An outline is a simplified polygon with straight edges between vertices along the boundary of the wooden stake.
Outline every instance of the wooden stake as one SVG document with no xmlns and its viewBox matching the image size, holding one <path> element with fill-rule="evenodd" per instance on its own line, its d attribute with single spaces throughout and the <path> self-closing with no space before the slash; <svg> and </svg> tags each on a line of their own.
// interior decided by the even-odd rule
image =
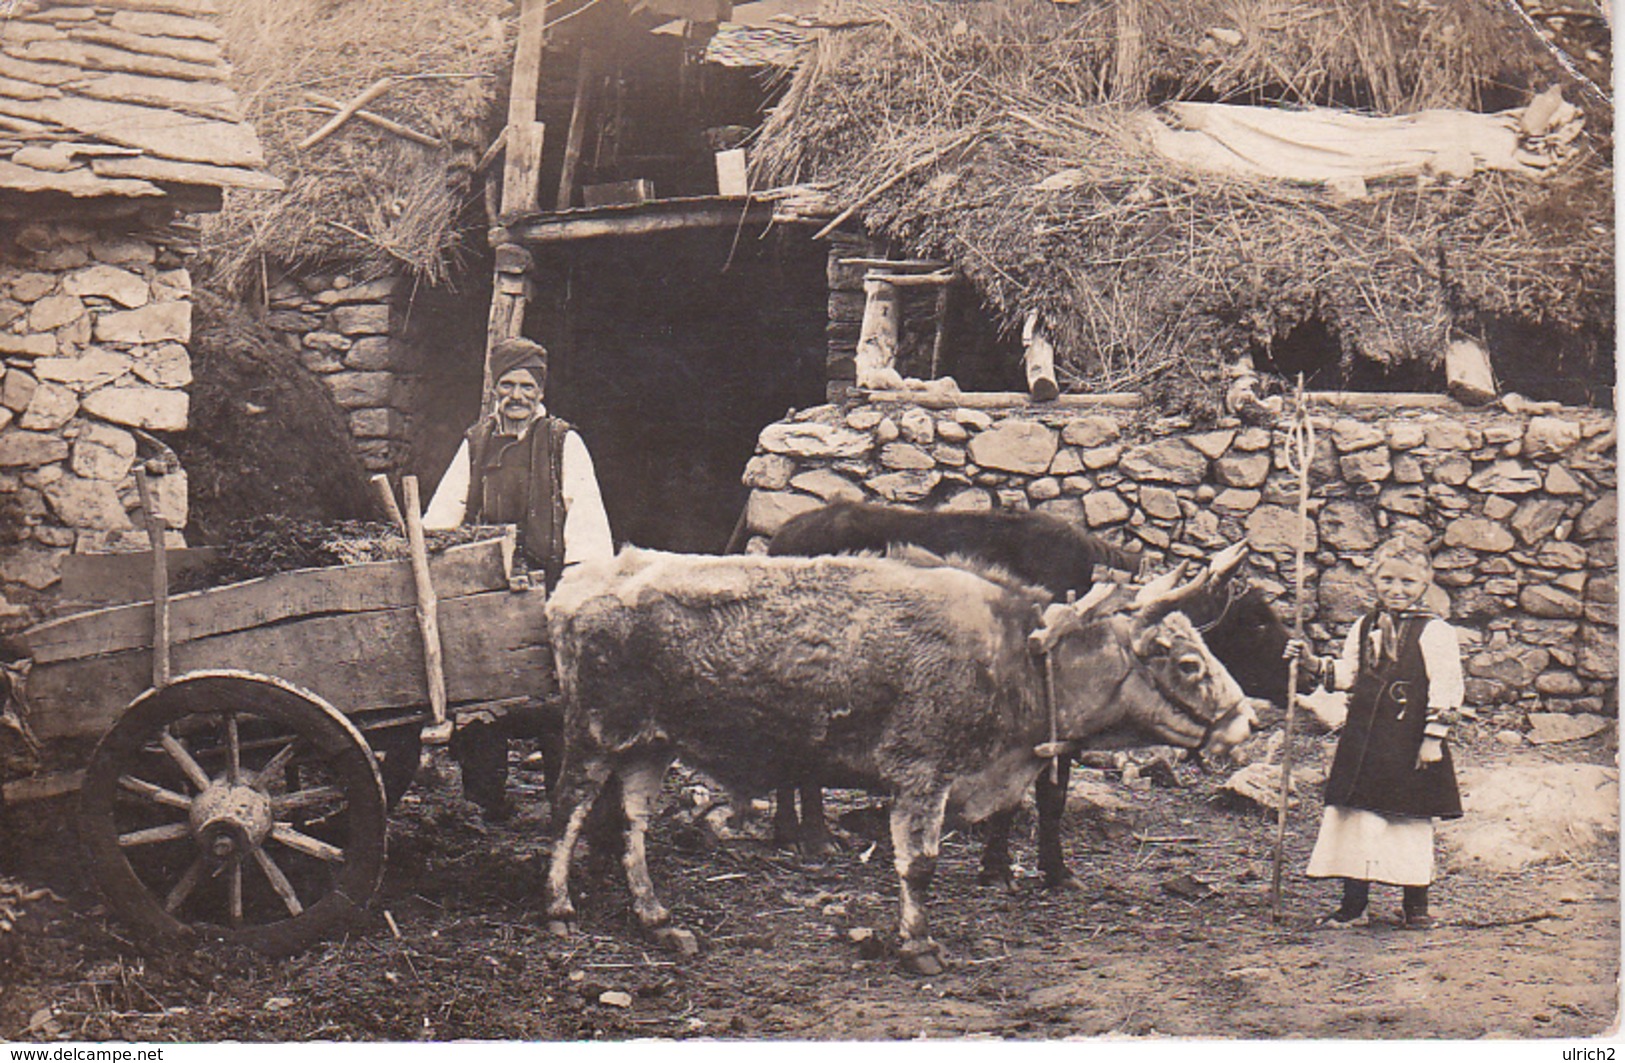
<svg viewBox="0 0 1625 1063">
<path fill-rule="evenodd" d="M 1305 403 L 1300 374 L 1297 396 L 1297 416 L 1290 432 L 1286 452 L 1288 468 L 1298 477 L 1298 533 L 1295 556 L 1294 640 L 1303 639 L 1303 606 L 1310 475 L 1315 454 L 1315 436 L 1313 424 Z M 1288 664 L 1288 692 L 1274 850 L 1271 895 L 1272 921 L 1279 922 L 1282 917 L 1282 887 L 1285 831 L 1291 786 L 1295 711 L 1299 699 L 1297 688 L 1299 662 L 1295 656 Z"/>
<path fill-rule="evenodd" d="M 423 646 L 431 716 L 431 724 L 423 730 L 424 742 L 439 744 L 450 739 L 451 726 L 448 721 L 446 687 L 441 643 L 438 626 L 438 607 L 430 576 L 422 522 L 418 483 L 415 476 L 406 476 L 402 478 L 407 533 L 417 599 L 416 614 Z"/>
<path fill-rule="evenodd" d="M 366 110 L 356 110 L 354 117 L 399 136 L 428 147 L 439 147 L 443 144 L 441 140 L 400 123 Z M 344 105 L 333 98 L 319 93 L 306 91 L 304 95 L 307 100 L 321 107 L 336 111 L 342 110 Z"/>
<path fill-rule="evenodd" d="M 171 673 L 167 554 L 163 525 L 154 507 L 151 489 L 145 469 L 137 466 L 135 474 L 143 516 L 153 555 L 152 568 L 152 594 L 154 622 L 152 671 L 152 681 L 154 689 L 161 689 L 169 684 Z"/>
<path fill-rule="evenodd" d="M 380 473 L 371 477 L 371 482 L 388 516 L 398 532 L 402 534 L 407 534 L 407 526 L 386 474 Z"/>
</svg>

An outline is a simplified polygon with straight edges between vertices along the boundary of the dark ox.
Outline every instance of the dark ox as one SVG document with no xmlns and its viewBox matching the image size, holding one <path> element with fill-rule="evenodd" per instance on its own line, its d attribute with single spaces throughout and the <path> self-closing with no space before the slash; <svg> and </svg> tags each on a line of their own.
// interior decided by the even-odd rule
<svg viewBox="0 0 1625 1063">
<path fill-rule="evenodd" d="M 620 781 L 624 816 L 624 862 L 636 916 L 662 943 L 692 951 L 693 935 L 669 927 L 670 913 L 657 899 L 646 863 L 644 834 L 665 773 L 676 756 L 740 793 L 762 793 L 789 777 L 813 777 L 890 794 L 893 853 L 901 884 L 901 933 L 905 962 L 921 974 L 942 969 L 923 906 L 950 797 L 973 821 L 1013 804 L 1047 762 L 1053 721 L 1046 704 L 1046 659 L 1055 695 L 1053 726 L 1061 745 L 1076 745 L 1099 733 L 1132 730 L 1143 740 L 1192 748 L 1229 746 L 1249 735 L 1253 708 L 1184 616 L 1142 594 L 1128 613 L 1101 609 L 1116 588 L 1104 586 L 1077 605 L 1048 605 L 1044 591 L 960 568 L 871 557 L 778 558 L 681 556 L 629 548 L 609 562 L 579 566 L 564 577 L 547 607 L 565 705 L 565 761 L 557 808 L 563 824 L 548 873 L 549 921 L 565 934 L 575 914 L 568 888 L 571 855 L 594 801 L 611 776 Z"/>
<path fill-rule="evenodd" d="M 1141 558 L 1057 518 L 1039 513 L 914 511 L 861 503 L 838 503 L 792 518 L 777 532 L 769 546 L 769 554 L 812 556 L 866 551 L 883 552 L 894 544 L 913 544 L 943 555 L 957 555 L 993 564 L 1063 600 L 1068 592 L 1083 596 L 1093 587 L 1097 566 L 1137 572 Z M 1289 634 L 1261 593 L 1233 575 L 1241 553 L 1220 554 L 1207 581 L 1181 602 L 1181 609 L 1199 628 L 1207 645 L 1250 696 L 1285 706 L 1286 671 L 1279 662 Z M 1069 782 L 1071 760 L 1061 760 L 1057 774 L 1042 773 L 1034 786 L 1038 821 L 1038 864 L 1047 887 L 1076 886 L 1061 845 L 1060 823 Z M 777 843 L 797 846 L 806 854 L 821 855 L 831 848 L 819 784 L 811 779 L 800 787 L 801 815 L 797 820 L 793 788 L 781 788 L 776 795 L 774 832 Z M 1015 810 L 991 816 L 985 835 L 981 881 L 1013 885 L 1009 841 Z"/>
</svg>

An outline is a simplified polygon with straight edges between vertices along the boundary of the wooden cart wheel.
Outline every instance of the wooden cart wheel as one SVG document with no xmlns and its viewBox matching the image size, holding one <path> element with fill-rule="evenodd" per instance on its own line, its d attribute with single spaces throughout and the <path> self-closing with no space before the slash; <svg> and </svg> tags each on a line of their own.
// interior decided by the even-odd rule
<svg viewBox="0 0 1625 1063">
<path fill-rule="evenodd" d="M 98 744 L 86 770 L 80 801 L 80 827 L 95 876 L 109 902 L 140 934 L 163 948 L 200 936 L 218 938 L 280 956 L 303 948 L 349 925 L 367 905 L 380 884 L 385 858 L 386 798 L 376 759 L 361 733 L 339 712 L 317 696 L 279 680 L 240 672 L 196 672 L 135 699 Z"/>
</svg>

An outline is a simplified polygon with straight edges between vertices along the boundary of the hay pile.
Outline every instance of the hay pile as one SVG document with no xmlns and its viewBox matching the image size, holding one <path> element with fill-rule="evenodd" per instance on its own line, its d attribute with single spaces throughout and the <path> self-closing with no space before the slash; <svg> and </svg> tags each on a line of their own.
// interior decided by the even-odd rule
<svg viewBox="0 0 1625 1063">
<path fill-rule="evenodd" d="M 259 286 L 265 268 L 342 262 L 349 273 L 363 279 L 403 269 L 434 284 L 454 271 L 470 224 L 483 236 L 483 214 L 466 210 L 474 196 L 473 166 L 490 139 L 512 45 L 504 0 L 276 0 L 220 0 L 237 91 L 266 148 L 270 169 L 288 184 L 283 194 L 231 192 L 225 210 L 207 221 L 204 235 L 215 288 L 237 294 Z M 308 150 L 297 146 L 333 115 L 310 100 L 311 93 L 344 103 L 389 76 L 400 79 L 365 109 L 442 142 L 429 147 L 354 118 Z"/>
<path fill-rule="evenodd" d="M 1611 114 L 1572 82 L 1497 0 L 1331 0 L 1317 4 L 1223 0 L 1127 0 L 1066 6 L 1035 0 L 994 4 L 850 0 L 837 13 L 870 25 L 827 33 L 803 63 L 753 149 L 761 184 L 826 183 L 838 202 L 854 203 L 903 170 L 910 175 L 862 209 L 864 223 L 908 252 L 951 260 L 1011 329 L 1028 309 L 1042 310 L 1055 336 L 1066 389 L 1096 391 L 1143 388 L 1176 408 L 1210 407 L 1220 361 L 1269 347 L 1312 318 L 1337 338 L 1345 370 L 1359 357 L 1390 365 L 1441 358 L 1448 333 L 1499 315 L 1594 336 L 1605 353 L 1613 329 Z M 1544 183 L 1496 174 L 1459 182 L 1392 181 L 1373 185 L 1371 199 L 1339 205 L 1321 188 L 1184 171 L 1154 154 L 1134 130 L 1147 107 L 1172 99 L 1353 108 L 1398 114 L 1434 107 L 1497 109 L 1520 105 L 1554 81 L 1586 108 L 1589 130 L 1581 157 Z"/>
<path fill-rule="evenodd" d="M 372 517 L 376 506 L 348 430 L 347 421 L 322 382 L 310 374 L 271 331 L 240 306 L 203 289 L 196 289 L 192 354 L 194 376 L 190 428 L 168 439 L 187 471 L 190 503 L 189 534 L 197 544 L 230 541 L 229 528 L 244 520 L 275 514 L 292 519 L 331 521 Z"/>
</svg>

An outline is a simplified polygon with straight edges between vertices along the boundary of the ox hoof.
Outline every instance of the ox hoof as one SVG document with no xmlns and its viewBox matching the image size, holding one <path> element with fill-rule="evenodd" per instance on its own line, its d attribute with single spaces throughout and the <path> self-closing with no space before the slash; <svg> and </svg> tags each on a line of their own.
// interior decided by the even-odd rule
<svg viewBox="0 0 1625 1063">
<path fill-rule="evenodd" d="M 684 956 L 694 956 L 699 954 L 699 943 L 695 934 L 687 930 L 667 926 L 655 928 L 648 932 L 652 941 L 661 947 Z"/>
<path fill-rule="evenodd" d="M 549 919 L 548 926 L 549 932 L 554 936 L 560 938 L 569 938 L 574 931 L 574 922 L 573 917 L 560 917 L 554 916 Z"/>
<path fill-rule="evenodd" d="M 801 858 L 806 861 L 821 862 L 827 860 L 839 851 L 839 847 L 829 835 L 808 839 L 803 839 L 797 846 Z"/>
<path fill-rule="evenodd" d="M 1058 875 L 1045 875 L 1045 888 L 1050 891 L 1067 892 L 1081 892 L 1084 888 L 1083 882 L 1075 875 L 1070 872 L 1063 872 Z"/>
<path fill-rule="evenodd" d="M 901 960 L 904 967 L 910 973 L 927 977 L 934 977 L 944 972 L 947 966 L 940 946 L 933 939 L 906 941 L 901 948 Z"/>
<path fill-rule="evenodd" d="M 1012 873 L 1007 869 L 983 869 L 978 876 L 978 885 L 985 887 L 1002 889 L 1008 893 L 1018 893 L 1018 886 Z"/>
</svg>

